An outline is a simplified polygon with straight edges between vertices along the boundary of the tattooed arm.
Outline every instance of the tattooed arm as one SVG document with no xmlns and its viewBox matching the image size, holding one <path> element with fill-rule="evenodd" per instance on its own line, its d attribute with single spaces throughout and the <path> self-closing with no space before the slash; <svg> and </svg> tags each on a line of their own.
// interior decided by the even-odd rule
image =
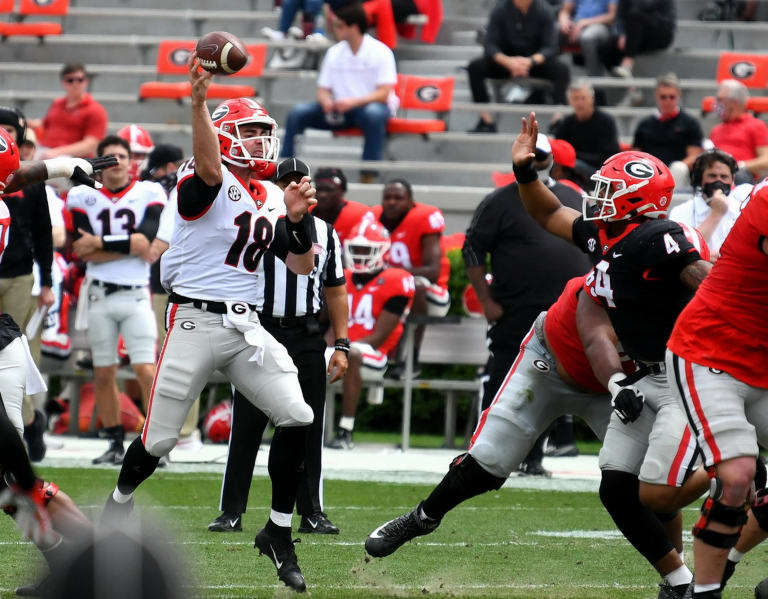
<svg viewBox="0 0 768 599">
<path fill-rule="evenodd" d="M 680 279 L 685 286 L 693 290 L 696 290 L 712 268 L 712 263 L 704 260 L 697 260 L 684 268 L 681 272 Z"/>
</svg>

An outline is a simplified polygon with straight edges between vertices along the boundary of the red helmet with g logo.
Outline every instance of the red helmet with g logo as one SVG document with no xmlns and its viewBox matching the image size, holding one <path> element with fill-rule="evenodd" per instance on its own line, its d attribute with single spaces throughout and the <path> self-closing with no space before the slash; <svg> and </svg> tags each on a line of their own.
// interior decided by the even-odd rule
<svg viewBox="0 0 768 599">
<path fill-rule="evenodd" d="M 3 192 L 10 177 L 20 166 L 20 157 L 18 149 L 13 139 L 7 131 L 0 127 L 0 194 Z"/>
<path fill-rule="evenodd" d="M 131 150 L 131 163 L 129 169 L 129 174 L 132 179 L 138 179 L 146 164 L 147 155 L 154 149 L 154 143 L 148 131 L 144 128 L 138 125 L 132 124 L 121 128 L 116 133 L 117 136 L 128 142 Z"/>
<path fill-rule="evenodd" d="M 352 228 L 349 236 L 344 242 L 344 257 L 346 267 L 356 273 L 372 273 L 384 269 L 386 255 L 390 248 L 390 237 L 388 231 L 378 222 L 370 217 L 364 217 L 357 225 Z"/>
<path fill-rule="evenodd" d="M 665 218 L 671 202 L 674 188 L 674 180 L 667 166 L 657 158 L 647 153 L 636 151 L 624 151 L 616 154 L 606 160 L 599 171 L 592 175 L 591 180 L 596 183 L 592 192 L 585 195 L 583 206 L 584 220 L 616 221 L 632 219 L 641 215 L 648 218 Z"/>
<path fill-rule="evenodd" d="M 214 125 L 217 131 L 222 159 L 226 162 L 235 166 L 247 168 L 261 179 L 269 179 L 274 175 L 280 147 L 280 142 L 277 136 L 277 123 L 259 103 L 249 98 L 240 98 L 225 101 L 216 108 L 211 116 Z M 269 130 L 266 135 L 244 137 L 241 133 L 242 127 L 251 124 L 258 125 Z M 245 141 L 260 140 L 260 155 L 251 155 L 246 148 Z"/>
</svg>

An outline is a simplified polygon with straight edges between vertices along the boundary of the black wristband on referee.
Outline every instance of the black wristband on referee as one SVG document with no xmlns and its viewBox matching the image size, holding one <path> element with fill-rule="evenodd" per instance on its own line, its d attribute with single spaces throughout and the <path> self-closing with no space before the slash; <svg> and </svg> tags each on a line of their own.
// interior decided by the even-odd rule
<svg viewBox="0 0 768 599">
<path fill-rule="evenodd" d="M 519 167 L 513 164 L 513 171 L 518 184 L 525 184 L 530 183 L 538 179 L 538 174 L 533 164 L 532 160 L 522 167 Z"/>
<path fill-rule="evenodd" d="M 345 353 L 349 353 L 350 349 L 350 342 L 348 338 L 337 338 L 334 343 L 334 349 L 337 351 L 342 351 Z"/>
<path fill-rule="evenodd" d="M 124 234 L 120 235 L 106 235 L 102 237 L 103 250 L 111 252 L 126 254 L 130 254 L 130 235 Z"/>
<path fill-rule="evenodd" d="M 312 243 L 310 226 L 312 217 L 309 213 L 305 213 L 302 219 L 299 223 L 293 223 L 286 215 L 285 222 L 289 240 L 289 252 L 300 255 L 309 251 L 312 247 Z"/>
</svg>

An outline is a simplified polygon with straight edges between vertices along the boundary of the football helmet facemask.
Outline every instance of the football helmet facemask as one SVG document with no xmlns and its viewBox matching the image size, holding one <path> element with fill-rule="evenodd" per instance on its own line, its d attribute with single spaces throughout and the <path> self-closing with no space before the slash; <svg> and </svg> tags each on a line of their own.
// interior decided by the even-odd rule
<svg viewBox="0 0 768 599">
<path fill-rule="evenodd" d="M 0 126 L 0 194 L 2 194 L 10 177 L 20 166 L 20 158 L 19 151 L 16 144 L 10 134 Z"/>
<path fill-rule="evenodd" d="M 595 220 L 607 222 L 632 219 L 641 215 L 648 218 L 665 218 L 671 202 L 674 188 L 674 180 L 667 166 L 657 158 L 647 153 L 636 151 L 624 151 L 616 154 L 606 160 L 599 171 L 592 175 L 591 180 L 595 182 L 595 186 L 591 193 L 584 194 L 583 215 L 585 221 Z"/>
<path fill-rule="evenodd" d="M 369 218 L 364 218 L 358 225 L 353 228 L 353 234 L 344 241 L 344 257 L 346 267 L 355 273 L 374 273 L 384 268 L 386 256 L 390 248 L 389 233 L 381 224 Z"/>
<path fill-rule="evenodd" d="M 222 159 L 226 162 L 235 166 L 247 168 L 262 180 L 271 178 L 276 170 L 276 164 L 279 156 L 280 142 L 277 136 L 277 123 L 259 103 L 249 98 L 240 98 L 225 101 L 216 108 L 211 117 L 217 131 Z M 244 125 L 255 124 L 269 130 L 266 135 L 243 137 L 241 131 Z M 247 149 L 245 143 L 254 140 L 259 140 L 261 144 L 261 156 L 252 156 Z"/>
</svg>

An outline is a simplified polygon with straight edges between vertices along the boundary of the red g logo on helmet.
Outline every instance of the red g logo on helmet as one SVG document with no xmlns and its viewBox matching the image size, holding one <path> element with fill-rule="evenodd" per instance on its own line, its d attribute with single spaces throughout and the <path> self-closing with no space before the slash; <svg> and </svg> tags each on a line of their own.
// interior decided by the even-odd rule
<svg viewBox="0 0 768 599">
<path fill-rule="evenodd" d="M 371 217 L 365 217 L 352 229 L 352 233 L 344 242 L 344 257 L 346 267 L 354 272 L 363 273 L 373 273 L 383 269 L 387 253 L 390 248 L 390 240 L 388 231 L 379 223 Z"/>
<path fill-rule="evenodd" d="M 19 153 L 16 144 L 10 134 L 2 128 L 0 128 L 0 194 L 4 190 L 11 175 L 18 169 L 20 164 Z"/>
<path fill-rule="evenodd" d="M 269 179 L 274 175 L 280 147 L 280 141 L 276 135 L 277 124 L 259 103 L 249 98 L 240 98 L 226 101 L 216 108 L 211 116 L 213 123 L 217 130 L 222 160 L 235 166 L 247 168 L 261 179 Z M 267 130 L 266 134 L 256 136 L 246 137 L 242 134 L 242 129 L 248 125 L 257 125 Z"/>
<path fill-rule="evenodd" d="M 674 189 L 674 180 L 667 166 L 657 158 L 647 153 L 636 151 L 627 151 L 616 154 L 605 161 L 601 169 L 590 178 L 596 184 L 591 193 L 585 194 L 583 206 L 584 220 L 612 221 L 632 219 L 641 216 L 648 218 L 665 218 L 667 213 Z"/>
</svg>

